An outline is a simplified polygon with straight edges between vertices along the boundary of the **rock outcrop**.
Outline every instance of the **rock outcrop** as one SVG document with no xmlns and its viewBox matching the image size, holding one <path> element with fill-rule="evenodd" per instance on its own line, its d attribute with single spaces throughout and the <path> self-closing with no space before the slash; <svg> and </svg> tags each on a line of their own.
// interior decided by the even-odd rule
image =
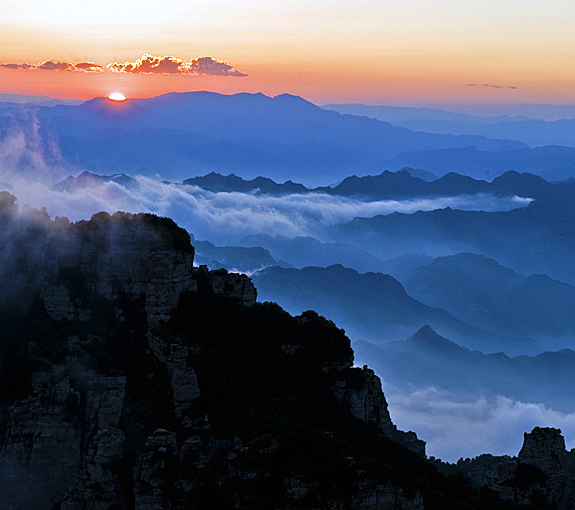
<svg viewBox="0 0 575 510">
<path fill-rule="evenodd" d="M 475 485 L 493 488 L 503 500 L 507 500 L 521 507 L 544 509 L 571 510 L 575 509 L 575 465 L 569 461 L 570 454 L 566 451 L 564 439 L 559 429 L 535 427 L 530 433 L 525 433 L 523 445 L 517 457 L 499 457 L 483 455 L 475 459 L 458 462 L 456 469 L 468 476 Z"/>
<path fill-rule="evenodd" d="M 402 446 L 398 441 L 423 455 L 424 444 L 412 433 L 403 434 L 392 424 L 379 380 L 370 369 L 352 369 L 353 352 L 343 331 L 313 311 L 294 318 L 273 303 L 256 303 L 256 292 L 248 276 L 193 267 L 193 251 L 187 233 L 168 220 L 148 215 L 98 214 L 87 222 L 51 221 L 43 211 L 19 216 L 12 201 L 0 193 L 0 222 L 4 241 L 0 246 L 0 274 L 5 284 L 0 295 L 0 499 L 5 509 L 76 510 L 190 508 L 380 510 L 423 510 L 425 503 L 438 509 L 440 500 L 454 507 L 479 508 L 495 494 L 478 493 L 441 476 L 425 459 Z"/>
<path fill-rule="evenodd" d="M 362 369 L 356 368 L 345 372 L 336 380 L 333 390 L 337 399 L 349 408 L 353 416 L 369 424 L 373 424 L 387 436 L 401 443 L 408 448 L 425 457 L 425 442 L 418 439 L 415 433 L 399 431 L 391 419 L 388 409 L 388 405 L 381 387 L 381 382 L 374 372 L 365 365 Z"/>
</svg>

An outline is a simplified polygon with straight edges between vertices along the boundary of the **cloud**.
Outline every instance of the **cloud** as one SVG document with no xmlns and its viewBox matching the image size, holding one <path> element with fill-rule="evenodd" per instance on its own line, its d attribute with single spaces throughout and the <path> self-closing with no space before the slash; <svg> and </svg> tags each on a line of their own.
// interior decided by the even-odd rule
<svg viewBox="0 0 575 510">
<path fill-rule="evenodd" d="M 80 72 L 95 73 L 99 73 L 104 71 L 104 66 L 91 62 L 80 62 L 76 64 L 60 61 L 47 60 L 36 64 L 22 63 L 16 63 L 0 64 L 0 67 L 11 69 L 33 70 L 56 71 Z"/>
<path fill-rule="evenodd" d="M 14 175 L 4 176 L 0 170 L 0 182 L 10 183 L 21 204 L 27 203 L 36 208 L 46 207 L 51 216 L 66 216 L 73 221 L 88 218 L 94 213 L 103 210 L 113 213 L 118 210 L 130 212 L 150 212 L 163 216 L 169 216 L 200 239 L 229 244 L 251 234 L 270 233 L 291 237 L 306 235 L 324 239 L 327 227 L 349 221 L 358 216 L 367 217 L 395 212 L 411 212 L 449 207 L 470 210 L 508 210 L 527 205 L 532 200 L 518 197 L 496 197 L 484 195 L 408 200 L 385 200 L 370 202 L 318 193 L 277 196 L 244 193 L 210 192 L 194 186 L 184 186 L 166 183 L 149 177 L 136 176 L 137 185 L 128 189 L 113 182 L 109 182 L 68 193 L 53 191 L 48 186 L 32 184 L 34 180 L 27 171 L 26 180 L 18 180 Z"/>
<path fill-rule="evenodd" d="M 0 140 L 0 177 L 4 182 L 15 180 L 27 180 L 41 182 L 50 182 L 55 179 L 64 177 L 65 173 L 70 171 L 70 166 L 62 156 L 55 135 L 48 129 L 42 130 L 35 111 L 31 109 L 23 111 L 19 118 L 12 118 L 12 122 L 7 126 L 4 136 Z"/>
<path fill-rule="evenodd" d="M 126 73 L 151 74 L 176 74 L 197 76 L 201 75 L 222 76 L 243 77 L 248 75 L 235 69 L 226 61 L 220 61 L 208 56 L 203 56 L 193 60 L 185 61 L 179 58 L 172 56 L 164 56 L 162 57 L 145 54 L 135 61 L 119 62 L 112 62 L 105 67 L 113 72 Z"/>
<path fill-rule="evenodd" d="M 160 57 L 147 54 L 134 61 L 120 62 L 112 62 L 105 66 L 92 62 L 85 62 L 71 63 L 62 61 L 48 60 L 34 64 L 28 63 L 2 63 L 0 67 L 19 70 L 36 70 L 62 72 L 73 72 L 100 73 L 107 70 L 113 72 L 122 73 L 202 76 L 219 76 L 244 77 L 248 75 L 236 69 L 226 61 L 217 60 L 210 56 L 204 56 L 187 61 L 173 56 L 166 56 Z"/>
<path fill-rule="evenodd" d="M 460 458 L 472 458 L 484 453 L 490 453 L 496 455 L 517 455 L 523 444 L 523 432 L 529 432 L 536 426 L 547 426 L 561 428 L 568 449 L 575 447 L 575 413 L 567 414 L 556 411 L 541 404 L 521 402 L 502 396 L 491 398 L 482 397 L 474 401 L 461 401 L 446 392 L 432 387 L 420 390 L 409 391 L 386 388 L 385 381 L 383 385 L 392 418 L 401 430 L 415 430 L 419 437 L 427 442 L 427 454 L 454 463 Z"/>
<path fill-rule="evenodd" d="M 503 89 L 507 88 L 509 89 L 518 90 L 518 86 L 504 86 L 486 83 L 482 84 L 469 83 L 465 86 L 470 87 L 484 87 L 498 89 Z"/>
</svg>

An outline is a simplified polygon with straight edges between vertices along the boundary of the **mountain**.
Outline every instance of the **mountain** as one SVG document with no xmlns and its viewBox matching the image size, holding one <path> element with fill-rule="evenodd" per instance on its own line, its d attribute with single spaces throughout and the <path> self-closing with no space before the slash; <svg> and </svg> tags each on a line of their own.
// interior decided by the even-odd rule
<svg viewBox="0 0 575 510">
<path fill-rule="evenodd" d="M 333 323 L 310 311 L 294 318 L 273 303 L 255 303 L 256 291 L 247 276 L 193 267 L 194 250 L 186 233 L 169 219 L 146 215 L 98 213 L 90 220 L 72 224 L 61 218 L 52 222 L 43 211 L 27 210 L 19 213 L 12 196 L 1 193 L 0 221 L 4 231 L 0 320 L 2 328 L 0 394 L 3 427 L 0 432 L 0 492 L 3 508 L 119 508 L 278 508 L 348 508 L 353 510 L 471 508 L 515 509 L 490 489 L 474 489 L 464 479 L 442 475 L 423 455 L 423 443 L 412 433 L 400 432 L 392 423 L 380 382 L 371 369 L 352 368 L 353 355 L 348 338 Z"/>
<path fill-rule="evenodd" d="M 247 180 L 233 174 L 225 176 L 215 172 L 204 175 L 183 180 L 184 185 L 196 186 L 207 191 L 220 192 L 261 193 L 275 195 L 280 195 L 315 192 L 324 192 L 345 195 L 348 181 L 357 177 L 346 177 L 339 185 L 328 187 L 308 188 L 303 185 L 289 180 L 283 183 L 278 183 L 268 178 L 259 176 L 251 180 Z M 436 180 L 437 176 L 423 170 L 407 168 L 394 172 L 401 175 L 408 173 L 411 177 L 430 182 Z M 366 189 L 372 183 L 367 182 L 371 176 L 367 176 L 358 179 L 367 184 Z M 392 172 L 385 171 L 381 177 Z M 362 189 L 359 194 L 367 195 Z"/>
<path fill-rule="evenodd" d="M 540 348 L 528 338 L 510 338 L 488 333 L 463 322 L 444 310 L 426 305 L 410 297 L 400 283 L 391 276 L 378 273 L 361 273 L 337 264 L 326 268 L 310 267 L 299 269 L 273 267 L 254 273 L 252 277 L 259 290 L 260 299 L 274 301 L 292 313 L 299 313 L 310 308 L 334 320 L 356 339 L 362 338 L 378 343 L 405 337 L 406 332 L 412 331 L 426 324 L 430 324 L 444 334 L 456 339 L 460 344 L 486 352 L 500 352 L 517 353 L 540 352 Z"/>
<path fill-rule="evenodd" d="M 405 253 L 394 258 L 384 261 L 381 272 L 392 276 L 401 282 L 405 282 L 408 276 L 418 267 L 427 265 L 433 261 L 432 257 L 418 253 Z"/>
<path fill-rule="evenodd" d="M 428 182 L 436 180 L 438 176 L 428 171 L 421 169 L 416 169 L 407 167 L 398 171 L 405 171 L 409 173 L 412 177 L 416 177 Z"/>
<path fill-rule="evenodd" d="M 504 115 L 492 117 L 480 117 L 467 114 L 442 111 L 434 109 L 356 105 L 348 105 L 325 105 L 323 108 L 353 115 L 363 115 L 416 131 L 422 131 L 441 134 L 466 135 L 482 135 L 494 138 L 502 138 L 518 140 L 531 146 L 558 145 L 575 147 L 575 119 L 564 119 L 548 121 L 520 116 L 509 117 Z"/>
<path fill-rule="evenodd" d="M 83 189 L 96 187 L 108 182 L 113 182 L 129 189 L 132 189 L 138 186 L 137 180 L 130 176 L 124 174 L 104 175 L 99 175 L 86 171 L 85 171 L 75 177 L 70 176 L 54 185 L 53 190 L 58 191 L 72 193 Z"/>
<path fill-rule="evenodd" d="M 523 446 L 516 457 L 505 456 L 481 455 L 473 459 L 461 459 L 454 465 L 437 462 L 438 468 L 447 475 L 468 477 L 472 485 L 478 487 L 488 487 L 498 493 L 507 500 L 516 502 L 520 507 L 533 505 L 539 508 L 558 508 L 570 509 L 575 507 L 575 485 L 573 481 L 575 454 L 574 450 L 568 451 L 560 429 L 549 427 L 536 427 L 529 433 L 525 432 Z"/>
<path fill-rule="evenodd" d="M 447 208 L 425 212 L 419 211 L 412 214 L 393 213 L 385 216 L 381 215 L 368 218 L 357 218 L 346 224 L 334 228 L 330 235 L 334 238 L 345 237 L 347 241 L 361 248 L 369 248 L 373 254 L 383 259 L 409 252 L 416 252 L 437 257 L 463 252 L 477 253 L 495 259 L 500 263 L 520 273 L 527 274 L 546 274 L 554 279 L 575 285 L 575 265 L 571 255 L 575 247 L 575 235 L 572 227 L 575 216 L 572 200 L 575 184 L 574 180 L 555 185 L 549 198 L 536 200 L 527 206 L 505 212 L 464 211 Z"/>
<path fill-rule="evenodd" d="M 547 172 L 551 173 L 561 169 L 562 178 L 575 177 L 575 148 L 558 146 L 549 146 L 533 148 L 526 148 L 494 152 L 482 150 L 478 148 L 469 146 L 462 148 L 436 149 L 408 152 L 404 152 L 384 162 L 383 167 L 392 170 L 397 170 L 407 167 L 421 168 L 440 176 L 450 172 L 454 172 L 480 179 L 490 179 L 509 170 L 543 175 Z"/>
<path fill-rule="evenodd" d="M 361 249 L 350 243 L 334 242 L 322 242 L 310 236 L 297 236 L 293 238 L 278 235 L 274 236 L 266 234 L 254 234 L 241 239 L 239 244 L 248 247 L 263 247 L 269 251 L 275 259 L 284 261 L 295 267 L 300 268 L 311 265 L 323 267 L 339 264 L 364 272 L 368 271 L 381 272 L 386 266 L 385 262 L 371 254 L 369 250 Z"/>
<path fill-rule="evenodd" d="M 65 158 L 72 163 L 94 172 L 161 173 L 165 179 L 177 180 L 206 172 L 233 173 L 247 179 L 262 175 L 276 179 L 287 177 L 310 184 L 320 184 L 347 176 L 351 169 L 366 172 L 382 167 L 384 162 L 402 152 L 472 146 L 488 151 L 506 151 L 526 147 L 519 142 L 489 139 L 485 137 L 462 137 L 415 132 L 373 119 L 344 115 L 322 109 L 299 97 L 284 94 L 272 98 L 259 94 L 241 94 L 227 95 L 205 92 L 169 93 L 146 99 L 129 99 L 123 102 L 114 102 L 104 98 L 96 98 L 76 106 L 57 106 L 38 109 L 35 119 L 42 129 L 54 135 Z M 33 129 L 29 119 L 22 117 L 20 129 Z"/>
<path fill-rule="evenodd" d="M 534 275 L 527 277 L 498 264 L 496 260 L 470 253 L 462 253 L 456 255 L 437 258 L 432 263 L 415 268 L 404 281 L 407 292 L 418 300 L 445 309 L 459 318 L 480 328 L 507 335 L 532 336 L 542 343 L 556 345 L 575 336 L 575 287 L 552 279 L 545 275 Z"/>
<path fill-rule="evenodd" d="M 564 185 L 560 183 L 550 183 L 538 176 L 531 174 L 508 171 L 496 177 L 490 182 L 454 173 L 449 173 L 433 181 L 426 181 L 411 174 L 407 168 L 396 172 L 385 171 L 379 175 L 358 177 L 354 175 L 346 178 L 339 184 L 332 188 L 320 188 L 316 190 L 337 195 L 360 197 L 371 200 L 416 198 L 427 197 L 450 197 L 460 195 L 491 194 L 497 196 L 518 196 L 539 199 L 553 199 L 555 194 L 563 194 Z"/>
<path fill-rule="evenodd" d="M 478 126 L 505 123 L 513 124 L 518 122 L 534 120 L 525 116 L 509 116 L 505 115 L 493 116 L 480 116 L 463 113 L 442 110 L 434 108 L 403 107 L 380 105 L 346 104 L 325 104 L 322 108 L 335 111 L 340 113 L 370 117 L 396 125 L 405 127 L 411 125 L 410 129 L 425 130 L 420 128 L 424 124 L 432 128 L 446 124 L 455 125 L 474 125 Z"/>
<path fill-rule="evenodd" d="M 53 97 L 41 95 L 4 94 L 0 94 L 0 104 L 13 106 L 23 104 L 27 104 L 39 106 L 69 105 L 76 105 L 81 103 L 84 101 L 73 99 L 53 98 Z"/>
<path fill-rule="evenodd" d="M 269 266 L 286 265 L 286 263 L 280 263 L 272 257 L 268 250 L 260 247 L 216 246 L 208 241 L 201 241 L 192 238 L 196 253 L 196 262 L 216 269 L 223 268 L 237 271 L 250 273 Z"/>
<path fill-rule="evenodd" d="M 411 387 L 417 389 L 434 387 L 456 399 L 475 400 L 481 397 L 493 398 L 500 395 L 519 401 L 540 404 L 565 413 L 571 412 L 575 403 L 575 398 L 569 389 L 575 382 L 575 351 L 568 349 L 555 352 L 545 352 L 532 357 L 527 356 L 509 357 L 502 353 L 486 354 L 464 348 L 438 334 L 426 324 L 406 340 L 383 343 L 376 345 L 362 340 L 352 343 L 358 363 L 368 363 L 384 378 L 387 385 L 397 388 Z"/>
<path fill-rule="evenodd" d="M 197 186 L 207 191 L 220 192 L 235 192 L 248 193 L 253 192 L 269 194 L 291 194 L 309 192 L 308 188 L 299 183 L 295 183 L 289 180 L 284 183 L 277 183 L 271 179 L 263 177 L 259 177 L 249 180 L 245 180 L 233 174 L 226 176 L 213 172 L 204 176 L 200 176 L 183 180 L 183 184 L 193 186 Z"/>
</svg>

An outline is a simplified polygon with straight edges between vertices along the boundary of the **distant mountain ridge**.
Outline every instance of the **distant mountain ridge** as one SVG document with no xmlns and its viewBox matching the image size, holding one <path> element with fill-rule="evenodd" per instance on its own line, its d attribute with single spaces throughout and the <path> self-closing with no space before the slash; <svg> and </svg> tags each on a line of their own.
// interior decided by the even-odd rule
<svg viewBox="0 0 575 510">
<path fill-rule="evenodd" d="M 241 94 L 227 95 L 205 92 L 173 93 L 146 99 L 129 99 L 120 103 L 103 98 L 96 98 L 76 106 L 38 107 L 37 117 L 42 128 L 54 134 L 66 159 L 95 172 L 161 173 L 167 179 L 181 179 L 211 171 L 236 173 L 247 179 L 262 174 L 275 179 L 285 176 L 313 186 L 347 176 L 351 170 L 369 172 L 383 167 L 384 162 L 402 152 L 445 148 L 474 146 L 486 151 L 505 151 L 527 147 L 520 142 L 479 137 L 440 135 L 412 131 L 373 119 L 340 114 L 322 109 L 299 97 L 285 94 L 271 98 L 260 94 Z M 21 129 L 28 129 L 25 119 L 21 119 Z"/>
<path fill-rule="evenodd" d="M 412 214 L 395 213 L 367 218 L 357 218 L 346 224 L 334 227 L 331 236 L 337 238 L 344 237 L 361 248 L 369 247 L 370 251 L 380 258 L 389 258 L 405 252 L 423 253 L 434 257 L 461 252 L 479 253 L 495 259 L 502 264 L 523 274 L 547 274 L 552 278 L 571 284 L 575 284 L 575 266 L 572 255 L 575 245 L 575 234 L 572 227 L 575 216 L 572 199 L 575 188 L 575 179 L 552 186 L 550 194 L 531 203 L 527 206 L 504 212 L 465 211 L 446 208 L 425 212 L 419 211 Z"/>
<path fill-rule="evenodd" d="M 490 182 L 454 173 L 450 173 L 438 178 L 431 179 L 422 171 L 406 168 L 393 172 L 386 170 L 377 175 L 368 175 L 360 177 L 353 175 L 345 178 L 335 186 L 311 188 L 289 180 L 279 183 L 269 178 L 261 176 L 248 180 L 234 174 L 224 175 L 214 172 L 201 176 L 186 179 L 181 183 L 188 186 L 196 186 L 207 191 L 223 192 L 256 193 L 278 195 L 316 192 L 373 200 L 407 198 L 436 197 L 445 197 L 461 195 L 490 194 L 501 196 L 519 196 L 540 199 L 553 198 L 564 184 L 551 183 L 540 177 L 532 174 L 509 171 L 495 178 Z M 101 182 L 113 181 L 128 187 L 136 183 L 135 179 L 124 174 L 116 174 L 107 176 L 85 171 L 76 177 L 70 176 L 53 187 L 58 190 L 66 190 L 86 188 Z"/>
<path fill-rule="evenodd" d="M 369 362 L 388 384 L 400 389 L 410 385 L 415 388 L 427 388 L 431 386 L 450 393 L 457 397 L 475 398 L 501 395 L 525 402 L 540 403 L 564 412 L 571 412 L 575 403 L 575 397 L 565 389 L 575 384 L 575 351 L 568 349 L 555 352 L 545 352 L 532 357 L 526 356 L 509 357 L 502 353 L 486 354 L 464 348 L 440 335 L 427 324 L 405 340 L 385 343 L 376 345 L 362 340 L 354 342 L 353 346 L 358 362 Z"/>
<path fill-rule="evenodd" d="M 331 110 L 356 115 L 363 115 L 413 130 L 442 134 L 467 135 L 482 135 L 499 138 L 509 138 L 521 141 L 531 146 L 554 145 L 575 146 L 575 119 L 571 118 L 549 121 L 523 116 L 511 116 L 504 115 L 483 117 L 460 113 L 448 112 L 436 109 L 380 106 L 370 106 L 358 104 L 344 104 L 342 105 L 326 105 L 322 107 Z"/>
<path fill-rule="evenodd" d="M 298 269 L 271 267 L 253 274 L 252 278 L 257 287 L 262 300 L 275 301 L 292 313 L 308 309 L 313 309 L 324 315 L 332 318 L 354 338 L 363 338 L 378 343 L 404 337 L 408 331 L 430 324 L 452 338 L 457 338 L 457 343 L 486 352 L 505 351 L 509 353 L 541 352 L 535 342 L 526 338 L 511 338 L 487 333 L 460 320 L 444 310 L 426 305 L 409 296 L 400 282 L 389 275 L 378 273 L 360 274 L 356 271 L 339 265 L 334 265 L 326 268 L 310 267 Z"/>
<path fill-rule="evenodd" d="M 575 287 L 552 279 L 545 275 L 524 276 L 501 265 L 494 260 L 477 254 L 463 253 L 456 255 L 438 258 L 428 265 L 423 265 L 413 270 L 404 283 L 409 294 L 420 301 L 445 309 L 465 321 L 488 331 L 520 336 L 529 335 L 539 338 L 549 338 L 549 344 L 575 337 Z"/>
<path fill-rule="evenodd" d="M 520 174 L 514 171 L 508 171 L 489 182 L 454 173 L 448 173 L 434 181 L 428 182 L 411 175 L 408 169 L 403 169 L 395 172 L 385 171 L 379 175 L 359 177 L 355 176 L 347 177 L 339 185 L 332 188 L 320 188 L 316 190 L 328 193 L 349 196 L 360 196 L 372 199 L 390 199 L 410 197 L 432 197 L 466 195 L 485 193 L 503 196 L 515 195 L 534 198 L 540 198 L 547 197 L 556 187 L 540 177 L 526 173 Z"/>
<path fill-rule="evenodd" d="M 508 151 L 491 152 L 482 150 L 475 147 L 436 149 L 401 153 L 386 161 L 382 167 L 392 170 L 398 170 L 404 167 L 423 168 L 438 175 L 454 172 L 480 179 L 491 179 L 509 170 L 552 176 L 557 173 L 559 180 L 575 177 L 575 148 L 549 145 L 544 147 L 516 149 Z"/>
<path fill-rule="evenodd" d="M 197 186 L 208 191 L 219 192 L 259 192 L 269 194 L 286 194 L 307 192 L 310 190 L 303 185 L 289 180 L 283 183 L 277 183 L 271 179 L 264 177 L 257 177 L 250 180 L 246 180 L 233 174 L 226 176 L 213 172 L 205 175 L 186 179 L 182 183 L 186 185 Z"/>
</svg>

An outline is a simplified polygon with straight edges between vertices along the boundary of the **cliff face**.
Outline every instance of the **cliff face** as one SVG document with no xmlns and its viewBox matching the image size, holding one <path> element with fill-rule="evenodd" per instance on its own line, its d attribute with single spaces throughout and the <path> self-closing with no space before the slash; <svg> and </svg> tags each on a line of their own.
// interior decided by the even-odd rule
<svg viewBox="0 0 575 510">
<path fill-rule="evenodd" d="M 393 423 L 389 414 L 388 405 L 381 387 L 381 381 L 372 370 L 365 365 L 362 370 L 344 371 L 338 378 L 333 388 L 336 398 L 350 409 L 352 415 L 366 423 L 375 425 L 383 434 L 422 456 L 425 456 L 425 442 L 418 439 L 415 433 L 400 431 Z"/>
<path fill-rule="evenodd" d="M 575 508 L 575 486 L 573 482 L 573 473 L 569 474 L 567 467 L 567 453 L 564 439 L 559 429 L 535 427 L 532 432 L 524 434 L 524 442 L 518 456 L 500 469 L 492 487 L 501 493 L 502 497 L 525 506 L 534 505 L 540 508 L 550 508 L 571 509 Z"/>
<path fill-rule="evenodd" d="M 256 303 L 256 292 L 249 277 L 193 266 L 194 251 L 185 232 L 169 220 L 147 215 L 99 214 L 87 222 L 51 221 L 44 212 L 28 211 L 20 216 L 11 197 L 0 193 L 0 276 L 4 284 L 0 294 L 0 492 L 3 508 L 67 509 L 249 508 L 363 510 L 382 509 L 413 510 L 455 507 L 482 508 L 486 501 L 493 508 L 504 508 L 493 493 L 477 492 L 442 476 L 423 459 L 424 445 L 413 433 L 402 433 L 392 424 L 379 380 L 370 369 L 352 368 L 353 356 L 348 337 L 331 322 L 310 311 L 293 318 L 274 303 Z"/>
<path fill-rule="evenodd" d="M 461 461 L 455 466 L 456 470 L 467 475 L 476 486 L 490 487 L 498 493 L 503 500 L 512 502 L 519 507 L 555 510 L 571 510 L 575 508 L 575 466 L 572 452 L 566 452 L 564 439 L 559 429 L 535 427 L 530 433 L 525 433 L 523 445 L 517 457 L 499 457 L 484 455 L 472 460 Z"/>
<path fill-rule="evenodd" d="M 210 507 L 257 508 L 265 507 L 290 508 L 317 506 L 333 508 L 424 508 L 421 494 L 408 480 L 391 482 L 385 474 L 366 476 L 334 449 L 337 427 L 321 425 L 324 420 L 339 417 L 354 423 L 353 415 L 367 423 L 376 421 L 378 442 L 395 433 L 379 383 L 373 374 L 352 391 L 333 398 L 333 388 L 341 388 L 340 375 L 351 370 L 353 355 L 347 338 L 336 327 L 311 313 L 294 320 L 277 307 L 256 305 L 256 290 L 247 276 L 193 267 L 194 251 L 185 232 L 168 220 L 147 215 L 99 214 L 86 222 L 51 221 L 44 212 L 28 211 L 20 216 L 11 198 L 3 193 L 0 210 L 3 242 L 0 253 L 4 289 L 0 295 L 0 325 L 4 332 L 0 354 L 2 394 L 0 456 L 0 494 L 3 508 L 74 509 Z M 333 457 L 332 481 L 321 475 L 320 460 L 326 454 Z M 310 401 L 297 402 L 306 392 Z M 294 426 L 297 432 L 281 429 Z M 357 411 L 363 405 L 368 414 Z"/>
</svg>

